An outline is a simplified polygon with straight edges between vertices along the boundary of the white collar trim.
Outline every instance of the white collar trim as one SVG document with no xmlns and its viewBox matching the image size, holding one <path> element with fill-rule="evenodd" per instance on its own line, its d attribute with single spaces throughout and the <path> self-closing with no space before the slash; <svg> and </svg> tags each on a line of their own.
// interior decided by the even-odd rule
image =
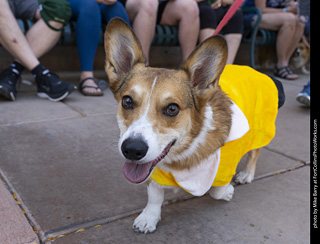
<svg viewBox="0 0 320 244">
<path fill-rule="evenodd" d="M 226 141 L 226 143 L 240 138 L 246 134 L 249 130 L 250 129 L 248 121 L 244 114 L 238 106 L 232 101 L 231 109 L 232 111 L 232 120 L 230 132 L 228 137 Z"/>
</svg>

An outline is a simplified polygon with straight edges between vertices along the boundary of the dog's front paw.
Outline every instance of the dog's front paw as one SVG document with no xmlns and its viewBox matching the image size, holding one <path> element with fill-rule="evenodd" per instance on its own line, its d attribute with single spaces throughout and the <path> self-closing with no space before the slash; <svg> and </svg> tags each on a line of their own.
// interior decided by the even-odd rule
<svg viewBox="0 0 320 244">
<path fill-rule="evenodd" d="M 245 171 L 240 171 L 235 177 L 234 181 L 239 184 L 243 184 L 250 183 L 253 181 L 254 177 L 254 173 L 249 172 Z"/>
<path fill-rule="evenodd" d="M 148 214 L 143 211 L 135 220 L 133 225 L 133 229 L 137 232 L 142 233 L 151 233 L 155 231 L 156 230 L 156 226 L 159 220 L 160 220 L 160 216 Z"/>
<path fill-rule="evenodd" d="M 228 185 L 220 187 L 214 187 L 210 189 L 209 194 L 211 197 L 217 200 L 221 200 L 230 201 L 233 197 L 234 191 L 234 187 L 230 184 L 228 184 Z"/>
</svg>

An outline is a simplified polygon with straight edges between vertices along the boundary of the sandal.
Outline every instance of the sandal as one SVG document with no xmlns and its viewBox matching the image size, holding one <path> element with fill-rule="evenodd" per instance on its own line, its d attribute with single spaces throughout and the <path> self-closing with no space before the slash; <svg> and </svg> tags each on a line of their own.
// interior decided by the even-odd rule
<svg viewBox="0 0 320 244">
<path fill-rule="evenodd" d="M 106 82 L 104 80 L 100 80 L 92 77 L 88 77 L 90 78 L 86 78 L 81 81 L 79 86 L 79 90 L 83 95 L 88 96 L 102 96 L 104 94 L 103 91 L 104 90 L 106 89 Z M 97 90 L 99 89 L 102 91 L 100 92 L 95 92 L 93 93 L 84 91 L 85 88 L 92 88 Z M 96 86 L 82 85 L 88 80 L 93 80 L 97 87 Z"/>
<path fill-rule="evenodd" d="M 279 68 L 276 66 L 275 65 L 274 75 L 280 78 L 291 80 L 297 79 L 298 77 L 298 75 L 294 74 L 288 66 L 285 66 L 281 68 Z"/>
</svg>

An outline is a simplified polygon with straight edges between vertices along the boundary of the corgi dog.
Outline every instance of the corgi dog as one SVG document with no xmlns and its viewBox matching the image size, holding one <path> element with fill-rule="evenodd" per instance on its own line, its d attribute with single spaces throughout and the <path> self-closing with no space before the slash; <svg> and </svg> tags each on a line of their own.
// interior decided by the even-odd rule
<svg viewBox="0 0 320 244">
<path fill-rule="evenodd" d="M 290 60 L 290 63 L 294 70 L 295 69 L 300 69 L 303 74 L 310 74 L 310 71 L 307 70 L 306 65 L 308 63 L 310 56 L 310 48 L 302 41 L 300 42 L 299 42 L 295 51 Z"/>
<path fill-rule="evenodd" d="M 269 77 L 246 66 L 226 65 L 227 53 L 227 44 L 223 37 L 219 36 L 210 37 L 195 49 L 179 70 L 147 67 L 140 43 L 130 27 L 123 20 L 115 18 L 109 22 L 104 36 L 106 57 L 105 69 L 110 83 L 110 88 L 118 102 L 117 119 L 120 130 L 119 151 L 124 160 L 123 173 L 127 180 L 135 184 L 147 182 L 148 202 L 142 213 L 134 221 L 133 227 L 136 232 L 146 233 L 155 231 L 157 224 L 161 217 L 161 208 L 164 198 L 164 189 L 168 187 L 179 187 L 196 196 L 201 196 L 208 192 L 213 199 L 231 200 L 234 190 L 231 181 L 241 157 L 248 152 L 246 167 L 236 177 L 237 183 L 250 183 L 254 177 L 256 164 L 261 148 L 269 143 L 275 134 L 275 121 L 278 109 L 278 88 Z"/>
</svg>

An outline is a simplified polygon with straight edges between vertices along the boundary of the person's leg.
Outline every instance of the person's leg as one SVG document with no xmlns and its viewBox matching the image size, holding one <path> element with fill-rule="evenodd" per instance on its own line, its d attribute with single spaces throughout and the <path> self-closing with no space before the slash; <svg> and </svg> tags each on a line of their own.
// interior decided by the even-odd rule
<svg viewBox="0 0 320 244">
<path fill-rule="evenodd" d="M 207 28 L 205 29 L 200 29 L 199 36 L 199 43 L 203 42 L 205 40 L 211 36 L 212 36 L 215 30 L 216 29 Z"/>
<path fill-rule="evenodd" d="M 3 95 L 6 99 L 15 100 L 16 87 L 16 82 L 20 74 L 24 67 L 28 68 L 34 76 L 38 89 L 38 95 L 49 99 L 53 101 L 60 101 L 70 94 L 75 88 L 74 86 L 64 81 L 60 80 L 58 76 L 41 66 L 37 58 L 25 37 L 19 27 L 6 0 L 0 0 L 0 42 L 15 58 L 18 62 L 14 62 L 11 66 L 0 74 L 0 95 Z M 45 33 L 39 33 L 42 35 Z"/>
<path fill-rule="evenodd" d="M 291 58 L 293 54 L 296 49 L 298 44 L 301 40 L 303 37 L 303 35 L 305 24 L 299 21 L 297 16 L 295 16 L 295 28 L 293 38 L 294 41 L 291 42 L 289 48 L 288 46 L 288 51 L 286 55 L 289 59 Z"/>
<path fill-rule="evenodd" d="M 126 23 L 130 25 L 129 17 L 128 16 L 124 7 L 121 2 L 116 2 L 115 4 L 111 5 L 109 5 L 101 4 L 100 7 L 102 15 L 102 18 L 103 22 L 108 23 L 112 18 L 117 17 L 122 18 Z"/>
<path fill-rule="evenodd" d="M 143 52 L 146 57 L 146 64 L 149 65 L 149 54 L 150 48 L 154 35 L 156 23 L 158 6 L 158 0 L 127 0 L 126 4 L 126 8 L 129 18 L 133 25 L 133 29 L 139 40 L 141 44 Z"/>
<path fill-rule="evenodd" d="M 182 51 L 182 56 L 183 62 L 185 61 L 194 49 L 196 45 L 198 39 L 199 31 L 199 10 L 196 1 L 192 0 L 176 0 L 174 1 L 170 1 L 167 5 L 165 9 L 161 19 L 160 24 L 167 25 L 179 25 L 179 40 Z"/>
<path fill-rule="evenodd" d="M 200 44 L 202 42 L 209 37 L 213 35 L 214 32 L 218 25 L 217 14 L 216 10 L 212 9 L 206 2 L 202 2 L 198 3 L 199 10 L 200 28 L 199 36 L 199 40 Z"/>
<path fill-rule="evenodd" d="M 294 14 L 288 13 L 270 13 L 262 15 L 262 19 L 260 24 L 260 28 L 278 31 L 277 39 L 276 43 L 277 57 L 278 58 L 276 66 L 279 70 L 280 69 L 289 65 L 290 53 L 293 45 L 295 45 L 298 41 L 298 37 L 295 32 L 296 30 L 296 20 L 295 22 L 296 17 Z M 293 79 L 297 78 L 297 74 L 288 74 L 287 79 Z"/>
<path fill-rule="evenodd" d="M 225 34 L 224 36 L 227 42 L 228 48 L 228 53 L 227 64 L 233 64 L 242 39 L 242 34 L 234 33 L 236 34 Z M 215 29 L 213 29 L 208 28 L 200 30 L 199 39 L 200 42 L 204 41 L 206 39 L 211 36 L 214 33 Z"/>
<path fill-rule="evenodd" d="M 242 34 L 237 34 L 238 33 L 234 34 L 228 34 L 224 35 L 225 38 L 227 42 L 228 49 L 228 53 L 227 64 L 233 64 L 238 50 L 241 42 L 242 36 Z"/>
<path fill-rule="evenodd" d="M 3 47 L 10 52 L 12 56 L 16 59 L 25 67 L 30 70 L 31 70 L 39 64 L 39 62 L 37 58 L 34 54 L 26 39 L 17 23 L 17 22 L 11 11 L 9 6 L 7 0 L 0 0 L 0 42 Z"/>
<path fill-rule="evenodd" d="M 72 15 L 71 20 L 76 22 L 76 39 L 81 68 L 80 81 L 82 81 L 88 78 L 94 78 L 93 69 L 93 65 L 96 51 L 99 43 L 101 30 L 101 17 L 99 4 L 97 2 L 89 0 L 68 0 L 70 4 L 72 11 Z M 97 84 L 92 79 L 88 79 L 81 84 L 82 87 L 87 86 L 87 88 L 83 88 L 83 92 L 87 94 L 101 94 L 102 90 L 98 88 Z"/>
<path fill-rule="evenodd" d="M 39 61 L 33 53 L 13 14 L 11 10 L 7 0 L 0 0 L 0 44 L 18 61 L 12 63 L 11 66 L 4 70 L 0 74 L 0 96 L 12 101 L 16 99 L 17 90 L 16 89 L 16 84 L 19 77 L 25 66 L 29 71 L 39 65 Z"/>
<path fill-rule="evenodd" d="M 38 9 L 35 15 L 35 19 L 37 19 L 36 23 L 29 30 L 26 35 L 26 38 L 33 52 L 37 58 L 41 57 L 43 55 L 54 47 L 57 42 L 58 41 L 61 34 L 61 31 L 55 31 L 49 28 L 43 20 L 40 15 L 40 10 Z M 57 28 L 61 28 L 62 24 L 57 22 L 51 21 L 50 20 L 50 23 L 53 27 Z"/>
<path fill-rule="evenodd" d="M 239 10 L 235 12 L 235 13 L 224 27 L 222 31 L 227 42 L 228 48 L 228 53 L 227 64 L 233 64 L 240 45 L 242 37 L 243 25 L 243 18 L 242 11 Z M 229 7 L 225 7 L 227 8 L 220 8 L 223 9 L 223 13 L 220 17 L 221 21 L 224 16 L 227 11 L 228 11 Z"/>
</svg>

